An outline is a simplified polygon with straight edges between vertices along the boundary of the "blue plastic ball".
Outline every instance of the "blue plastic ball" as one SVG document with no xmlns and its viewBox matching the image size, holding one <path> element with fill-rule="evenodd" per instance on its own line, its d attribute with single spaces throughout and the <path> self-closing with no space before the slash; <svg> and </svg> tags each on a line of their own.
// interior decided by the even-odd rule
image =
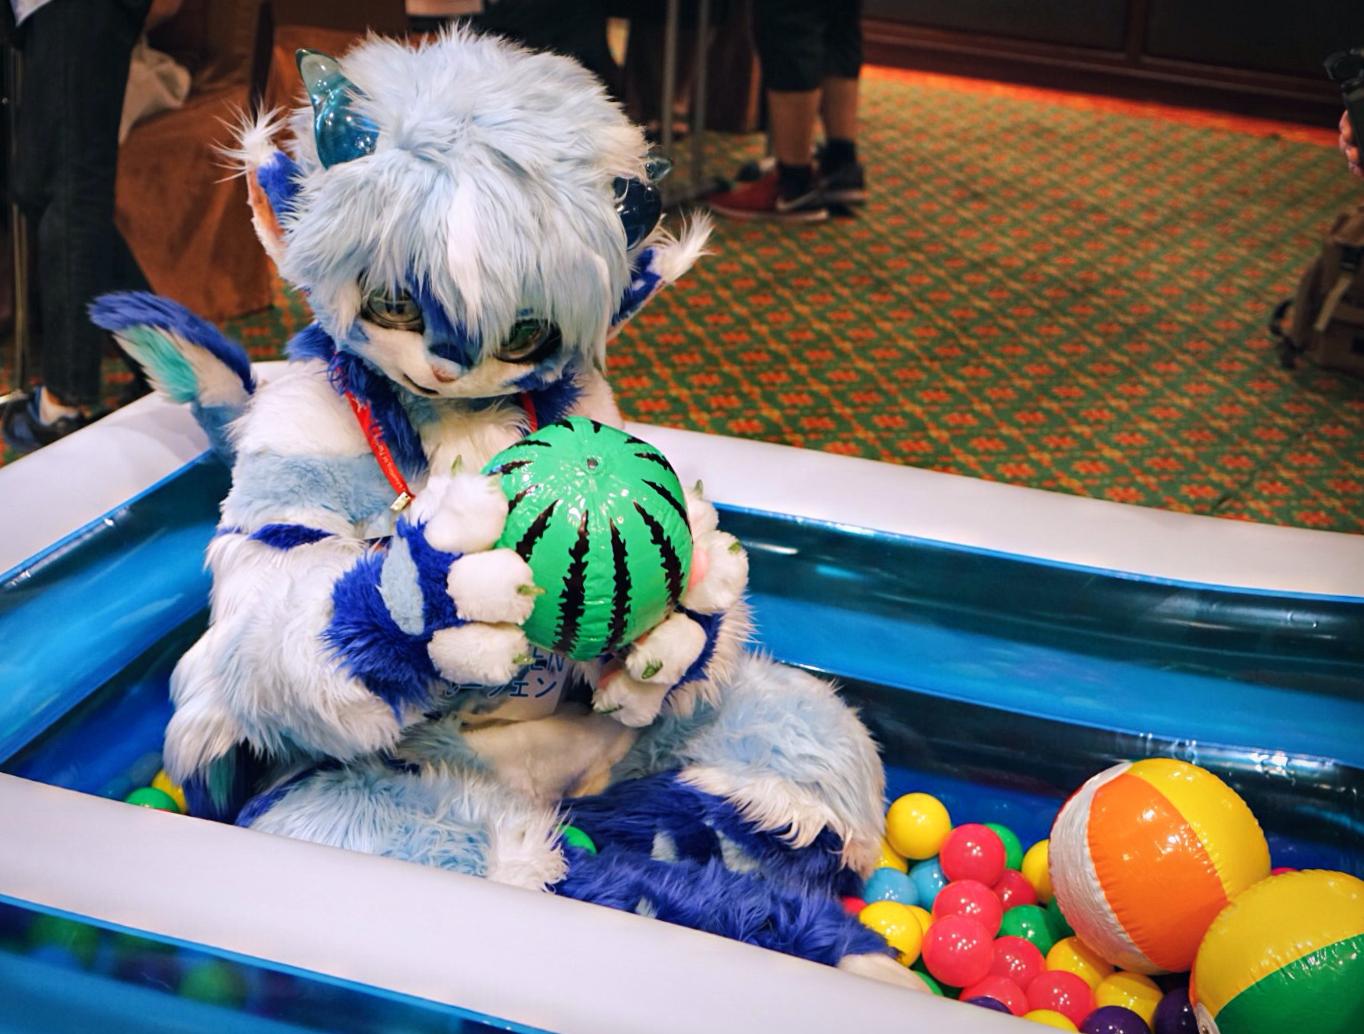
<svg viewBox="0 0 1364 1034">
<path fill-rule="evenodd" d="M 893 901 L 909 906 L 913 906 L 919 903 L 916 886 L 907 874 L 893 868 L 878 868 L 865 881 L 862 899 L 869 904 L 876 901 Z"/>
<path fill-rule="evenodd" d="M 1083 1034 L 1150 1034 L 1150 1028 L 1138 1014 L 1121 1006 L 1104 1006 L 1089 1013 L 1080 1029 Z"/>
<path fill-rule="evenodd" d="M 932 911 L 932 906 L 938 894 L 949 881 L 944 874 L 936 858 L 917 863 L 909 872 L 909 877 L 913 881 L 920 906 Z"/>
<path fill-rule="evenodd" d="M 1166 994 L 1157 1007 L 1153 1020 L 1155 1034 L 1198 1034 L 1198 1023 L 1190 1004 L 1187 986 L 1179 986 L 1172 989 Z"/>
<path fill-rule="evenodd" d="M 1010 1013 L 1008 1006 L 993 997 L 987 996 L 977 996 L 966 1000 L 967 1003 L 993 1011 L 1005 1013 Z"/>
</svg>

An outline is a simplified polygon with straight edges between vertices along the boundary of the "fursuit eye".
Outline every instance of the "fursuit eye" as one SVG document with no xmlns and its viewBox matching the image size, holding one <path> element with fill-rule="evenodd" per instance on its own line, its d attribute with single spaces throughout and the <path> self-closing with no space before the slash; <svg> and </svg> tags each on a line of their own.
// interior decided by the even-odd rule
<svg viewBox="0 0 1364 1034">
<path fill-rule="evenodd" d="M 376 288 L 366 295 L 361 314 L 367 319 L 385 328 L 420 332 L 425 328 L 421 309 L 408 291 L 401 289 Z"/>
<path fill-rule="evenodd" d="M 517 321 L 508 337 L 493 353 L 494 357 L 505 362 L 518 363 L 532 363 L 542 361 L 556 352 L 562 343 L 560 332 L 555 325 L 543 320 L 524 319 Z"/>
</svg>

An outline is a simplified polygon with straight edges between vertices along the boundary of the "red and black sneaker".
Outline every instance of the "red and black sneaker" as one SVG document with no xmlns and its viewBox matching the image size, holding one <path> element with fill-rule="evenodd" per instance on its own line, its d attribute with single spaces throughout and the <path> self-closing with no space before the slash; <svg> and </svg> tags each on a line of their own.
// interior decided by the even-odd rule
<svg viewBox="0 0 1364 1034">
<path fill-rule="evenodd" d="M 706 202 L 716 214 L 733 219 L 766 219 L 790 222 L 817 222 L 829 219 L 829 213 L 817 185 L 796 197 L 788 198 L 781 195 L 777 171 L 773 171 L 735 189 L 711 196 Z"/>
</svg>

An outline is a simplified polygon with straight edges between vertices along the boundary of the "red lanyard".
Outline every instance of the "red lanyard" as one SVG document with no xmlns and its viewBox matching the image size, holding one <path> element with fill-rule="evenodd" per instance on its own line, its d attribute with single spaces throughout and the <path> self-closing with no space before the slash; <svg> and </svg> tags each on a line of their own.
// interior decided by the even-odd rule
<svg viewBox="0 0 1364 1034">
<path fill-rule="evenodd" d="M 410 504 L 414 496 L 384 439 L 382 428 L 374 417 L 369 403 L 360 401 L 352 392 L 346 391 L 344 395 L 352 410 L 371 450 L 384 476 L 397 495 L 390 508 L 395 512 L 401 512 Z M 539 429 L 538 418 L 531 394 L 522 392 L 518 398 L 527 418 L 529 434 Z"/>
</svg>

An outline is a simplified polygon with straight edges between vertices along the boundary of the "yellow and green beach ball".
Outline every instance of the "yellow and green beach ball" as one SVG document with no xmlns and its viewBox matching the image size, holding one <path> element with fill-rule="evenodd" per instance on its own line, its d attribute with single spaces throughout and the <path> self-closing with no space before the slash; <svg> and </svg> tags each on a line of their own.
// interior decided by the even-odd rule
<svg viewBox="0 0 1364 1034">
<path fill-rule="evenodd" d="M 1364 1031 L 1364 881 L 1340 872 L 1318 870 L 1286 873 L 1263 880 L 1240 894 L 1211 924 L 1196 954 L 1189 993 L 1202 1034 L 1277 1034 L 1297 1030 L 1320 1034 L 1357 1034 Z"/>
</svg>

